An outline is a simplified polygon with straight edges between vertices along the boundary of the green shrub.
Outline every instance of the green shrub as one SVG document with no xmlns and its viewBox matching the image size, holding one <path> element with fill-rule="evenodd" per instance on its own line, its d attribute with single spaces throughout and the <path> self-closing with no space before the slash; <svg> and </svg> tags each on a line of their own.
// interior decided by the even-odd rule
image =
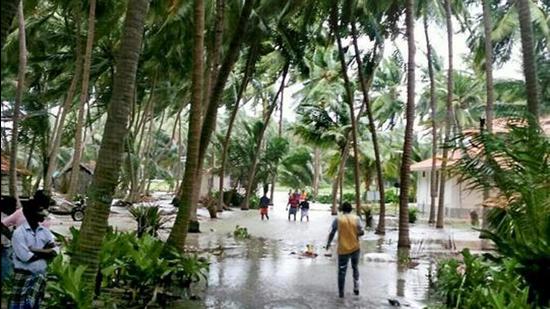
<svg viewBox="0 0 550 309">
<path fill-rule="evenodd" d="M 384 192 L 385 194 L 385 202 L 388 203 L 399 203 L 399 197 L 395 189 L 388 189 Z"/>
<path fill-rule="evenodd" d="M 328 194 L 330 195 L 318 195 L 317 200 L 318 203 L 327 204 L 331 204 L 332 202 L 332 195 Z"/>
<path fill-rule="evenodd" d="M 238 225 L 237 225 L 233 233 L 234 237 L 240 239 L 246 239 L 250 238 L 250 236 L 246 227 L 241 227 Z"/>
<path fill-rule="evenodd" d="M 531 308 L 528 299 L 528 287 L 522 277 L 515 272 L 518 263 L 512 259 L 503 259 L 498 264 L 492 261 L 484 260 L 479 256 L 472 255 L 467 248 L 461 252 L 463 258 L 462 262 L 455 259 L 448 260 L 439 264 L 437 272 L 437 279 L 435 286 L 436 293 L 448 308 Z"/>
<path fill-rule="evenodd" d="M 149 206 L 145 205 L 138 206 L 133 206 L 129 208 L 129 212 L 134 218 L 137 222 L 137 234 L 139 238 L 146 233 L 154 237 L 158 236 L 158 230 L 166 223 L 166 219 L 161 216 L 158 205 Z"/>
<path fill-rule="evenodd" d="M 498 197 L 488 200 L 487 204 L 491 207 L 487 217 L 488 229 L 483 231 L 488 238 L 494 241 L 496 248 L 500 254 L 517 262 L 516 270 L 527 283 L 530 289 L 529 300 L 543 306 L 550 303 L 550 293 L 548 293 L 548 279 L 550 274 L 550 215 L 550 141 L 535 120 L 531 122 L 521 118 L 512 120 L 515 125 L 509 125 L 509 131 L 504 134 L 483 133 L 475 136 L 464 137 L 463 143 L 476 145 L 477 152 L 464 156 L 454 166 L 454 171 L 468 187 L 479 190 L 487 190 L 500 193 Z"/>
<path fill-rule="evenodd" d="M 409 209 L 409 223 L 415 223 L 417 221 L 418 213 L 418 208 L 412 207 L 410 208 Z"/>
<path fill-rule="evenodd" d="M 249 208 L 252 209 L 259 209 L 259 197 L 254 194 L 254 195 L 251 196 L 249 202 Z"/>
<path fill-rule="evenodd" d="M 46 307 L 58 308 L 62 306 L 66 308 L 77 308 L 82 309 L 93 308 L 92 303 L 92 294 L 88 287 L 84 283 L 83 274 L 85 270 L 85 266 L 77 266 L 71 265 L 61 253 L 48 265 L 48 280 L 46 290 L 48 296 L 45 300 Z"/>
<path fill-rule="evenodd" d="M 178 295 L 169 291 L 178 288 L 188 289 L 192 283 L 206 278 L 209 266 L 208 261 L 195 255 L 182 254 L 173 249 L 166 250 L 165 245 L 162 241 L 146 233 L 139 237 L 134 233 L 123 233 L 110 230 L 105 236 L 99 255 L 99 271 L 96 284 L 96 294 L 101 298 L 112 300 L 122 308 L 138 306 L 142 307 L 155 302 L 162 306 L 167 294 Z M 94 294 L 83 288 L 81 280 L 83 269 L 71 266 L 69 260 L 62 258 L 60 254 L 49 267 L 49 275 L 54 279 L 49 286 L 51 296 L 48 301 L 52 308 L 65 307 L 66 304 L 75 304 L 72 308 L 87 308 L 88 300 L 85 296 Z M 62 241 L 68 244 L 68 248 L 75 248 L 73 241 L 66 239 Z M 79 238 L 79 230 L 70 230 L 75 240 Z M 117 296 L 105 296 L 113 291 L 119 291 Z"/>
<path fill-rule="evenodd" d="M 355 193 L 344 193 L 343 196 L 343 200 L 349 202 L 353 204 L 355 201 Z"/>
</svg>

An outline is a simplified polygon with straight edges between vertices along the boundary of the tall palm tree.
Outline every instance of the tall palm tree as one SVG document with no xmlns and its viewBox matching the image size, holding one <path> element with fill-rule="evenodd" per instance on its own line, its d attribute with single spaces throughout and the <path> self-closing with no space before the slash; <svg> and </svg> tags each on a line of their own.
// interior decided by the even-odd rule
<svg viewBox="0 0 550 309">
<path fill-rule="evenodd" d="M 88 25 L 86 46 L 84 58 L 84 62 L 82 74 L 82 80 L 80 98 L 75 134 L 74 153 L 73 152 L 71 175 L 67 195 L 69 199 L 73 198 L 76 192 L 78 184 L 81 157 L 83 150 L 83 142 L 82 131 L 84 124 L 84 115 L 86 103 L 88 99 L 88 93 L 90 74 L 91 61 L 95 29 L 95 20 L 96 0 L 89 0 L 89 8 Z"/>
<path fill-rule="evenodd" d="M 23 94 L 25 83 L 25 74 L 27 63 L 27 54 L 25 30 L 25 23 L 23 7 L 23 1 L 19 2 L 17 14 L 18 16 L 18 25 L 19 31 L 18 35 L 19 41 L 19 62 L 16 95 L 13 112 L 11 151 L 9 175 L 9 191 L 11 196 L 15 198 L 18 205 L 20 205 L 17 187 L 17 162 L 18 140 L 20 109 L 22 102 Z"/>
<path fill-rule="evenodd" d="M 14 18 L 17 13 L 20 0 L 5 0 L 1 2 L 1 44 L 1 48 L 3 49 L 5 41 L 10 29 L 12 23 Z"/>
<path fill-rule="evenodd" d="M 197 184 L 195 177 L 200 166 L 199 161 L 199 155 L 201 124 L 201 108 L 203 91 L 202 87 L 204 78 L 204 27 L 205 9 L 203 0 L 194 0 L 194 29 L 193 52 L 192 81 L 192 97 L 189 115 L 189 124 L 187 146 L 187 154 L 184 177 L 177 196 L 178 197 L 176 205 L 179 209 L 174 225 L 167 241 L 167 246 L 173 246 L 179 250 L 183 251 L 187 234 L 187 230 L 193 198 L 194 190 L 200 190 L 200 180 Z"/>
<path fill-rule="evenodd" d="M 75 95 L 79 80 L 81 80 L 82 68 L 83 63 L 82 60 L 82 47 L 79 30 L 77 30 L 76 37 L 76 50 L 75 71 L 73 76 L 63 104 L 60 112 L 56 118 L 56 124 L 54 127 L 53 135 L 50 141 L 48 156 L 48 166 L 44 180 L 44 189 L 50 192 L 52 184 L 52 178 L 57 166 L 58 156 L 65 120 L 69 112 Z M 79 20 L 80 13 L 77 13 L 76 19 Z M 77 25 L 81 24 L 78 20 Z"/>
<path fill-rule="evenodd" d="M 371 135 L 374 151 L 377 181 L 379 192 L 380 207 L 378 224 L 376 229 L 376 233 L 381 235 L 385 234 L 385 195 L 383 173 L 378 140 L 374 122 L 374 118 L 368 92 L 370 87 L 369 81 L 372 81 L 373 73 L 371 73 L 370 79 L 368 82 L 364 75 L 363 65 L 360 54 L 357 41 L 357 33 L 355 23 L 352 23 L 352 36 L 355 54 L 355 58 L 358 66 L 358 75 L 362 92 L 363 92 L 363 105 L 365 108 L 369 122 L 368 127 Z M 374 47 L 375 54 L 377 52 L 378 46 L 378 42 Z M 373 60 L 375 61 L 374 67 L 378 66 L 377 60 Z"/>
<path fill-rule="evenodd" d="M 492 29 L 491 8 L 490 0 L 483 0 L 483 18 L 485 49 L 485 62 L 486 84 L 486 106 L 485 110 L 486 118 L 486 125 L 488 133 L 492 133 L 493 129 L 494 90 L 492 64 L 493 66 L 493 52 L 492 37 L 491 33 Z M 486 208 L 483 208 L 483 221 L 482 219 L 483 228 L 487 228 L 487 212 Z M 483 190 L 483 199 L 486 200 L 489 196 L 489 190 Z"/>
<path fill-rule="evenodd" d="M 219 185 L 219 190 L 218 211 L 222 211 L 224 202 L 224 188 L 223 184 L 225 175 L 225 170 L 227 158 L 227 152 L 229 148 L 229 144 L 234 125 L 239 107 L 240 102 L 253 72 L 256 61 L 257 44 L 253 44 L 249 52 L 247 59 L 243 78 L 239 87 L 235 101 L 235 104 L 231 112 L 225 137 L 222 143 L 222 150 L 220 162 Z"/>
<path fill-rule="evenodd" d="M 409 217 L 408 210 L 408 200 L 410 181 L 410 169 L 412 153 L 413 135 L 415 95 L 415 56 L 416 48 L 414 38 L 414 0 L 406 0 L 406 31 L 408 46 L 407 84 L 407 88 L 406 125 L 402 159 L 401 170 L 401 186 L 399 212 L 398 248 L 410 248 L 409 230 L 408 221 Z"/>
<path fill-rule="evenodd" d="M 531 0 L 517 0 L 520 26 L 521 42 L 522 46 L 523 66 L 526 84 L 527 100 L 527 111 L 532 115 L 532 119 L 538 122 L 539 96 L 537 82 L 537 74 L 534 47 L 533 29 L 532 24 L 530 9 Z"/>
<path fill-rule="evenodd" d="M 278 99 L 282 92 L 285 86 L 287 74 L 288 74 L 290 63 L 287 61 L 282 71 L 281 78 L 282 78 L 281 83 L 279 89 L 275 95 L 273 101 L 265 113 L 261 128 L 257 138 L 256 143 L 255 152 L 252 159 L 252 163 L 250 167 L 249 174 L 247 178 L 247 185 L 245 197 L 243 204 L 240 209 L 249 210 L 249 205 L 250 197 L 253 192 L 252 192 L 254 180 L 256 172 L 261 145 L 272 114 L 277 104 Z"/>
<path fill-rule="evenodd" d="M 238 59 L 240 54 L 240 49 L 245 37 L 243 34 L 247 31 L 250 22 L 252 10 L 256 1 L 254 0 L 245 0 L 237 24 L 234 34 L 229 43 L 228 51 L 218 72 L 216 81 L 213 84 L 209 100 L 202 118 L 202 124 L 199 131 L 194 133 L 200 133 L 198 164 L 196 174 L 192 177 L 199 185 L 202 181 L 202 174 L 203 166 L 212 135 L 215 129 L 219 102 L 221 98 L 230 73 Z M 200 190 L 200 186 L 197 186 L 193 194 L 191 205 L 191 220 L 194 227 L 198 227 L 199 223 L 196 217 L 197 205 L 199 200 Z M 197 232 L 199 230 L 192 230 Z"/>
<path fill-rule="evenodd" d="M 341 66 L 342 76 L 344 80 L 344 86 L 346 93 L 346 101 L 349 108 L 351 124 L 351 133 L 353 145 L 354 161 L 355 200 L 357 213 L 361 214 L 361 201 L 360 186 L 361 188 L 359 164 L 357 129 L 357 122 L 355 116 L 354 96 L 352 86 L 348 75 L 344 49 L 343 48 L 340 35 L 340 30 L 338 26 L 338 1 L 334 1 L 333 7 L 331 11 L 331 18 L 330 16 L 332 30 L 337 42 L 339 59 Z"/>
<path fill-rule="evenodd" d="M 448 52 L 448 64 L 447 87 L 447 107 L 445 127 L 445 144 L 443 150 L 442 161 L 440 171 L 440 183 L 438 207 L 437 219 L 436 224 L 436 228 L 443 228 L 444 224 L 445 198 L 445 191 L 447 167 L 448 155 L 449 150 L 448 146 L 450 139 L 450 131 L 453 112 L 452 111 L 453 78 L 453 30 L 452 25 L 451 0 L 445 0 L 445 12 L 447 28 Z"/>
<path fill-rule="evenodd" d="M 99 259 L 98 255 L 107 227 L 112 197 L 118 182 L 124 147 L 124 141 L 128 132 L 129 117 L 133 103 L 132 99 L 135 92 L 135 81 L 144 32 L 144 26 L 149 6 L 149 0 L 133 0 L 128 3 L 114 78 L 112 96 L 108 106 L 107 117 L 92 184 L 88 192 L 89 202 L 85 218 L 81 227 L 77 253 L 73 259 L 75 263 L 87 266 L 83 277 L 88 285 L 92 285 L 95 281 Z"/>
</svg>

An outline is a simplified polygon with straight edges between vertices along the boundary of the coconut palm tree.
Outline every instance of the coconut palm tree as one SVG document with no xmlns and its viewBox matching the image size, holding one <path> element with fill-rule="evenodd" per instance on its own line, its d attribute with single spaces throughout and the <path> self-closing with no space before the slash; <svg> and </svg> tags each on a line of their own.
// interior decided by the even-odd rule
<svg viewBox="0 0 550 309">
<path fill-rule="evenodd" d="M 453 39 L 451 4 L 451 0 L 445 0 L 445 6 L 447 29 L 448 51 L 447 95 L 447 101 L 446 105 L 447 107 L 445 127 L 445 147 L 443 148 L 442 161 L 440 171 L 440 183 L 438 207 L 436 226 L 436 228 L 443 228 L 444 224 L 445 190 L 447 172 L 446 168 L 447 166 L 450 137 L 451 131 L 451 123 L 453 115 L 452 104 L 453 82 L 453 44 L 452 37 Z"/>
<path fill-rule="evenodd" d="M 175 222 L 166 244 L 167 246 L 172 246 L 183 252 L 187 233 L 188 222 L 191 213 L 194 190 L 200 186 L 200 178 L 198 183 L 195 178 L 200 167 L 199 160 L 199 155 L 201 124 L 201 105 L 203 101 L 204 61 L 203 57 L 204 51 L 204 0 L 194 0 L 194 26 L 193 55 L 192 80 L 192 97 L 189 115 L 189 124 L 187 144 L 187 154 L 184 177 L 179 191 L 177 195 L 178 199 L 176 205 L 179 209 Z"/>
<path fill-rule="evenodd" d="M 538 120 L 539 114 L 539 95 L 537 83 L 537 71 L 536 67 L 533 32 L 530 8 L 531 0 L 518 0 L 517 2 L 519 17 L 519 22 L 521 38 L 523 62 L 523 66 L 526 84 L 527 102 L 527 110 L 532 114 L 534 121 Z"/>
<path fill-rule="evenodd" d="M 23 8 L 23 2 L 21 1 L 18 6 L 17 14 L 18 18 L 19 55 L 19 63 L 17 83 L 16 97 L 13 110 L 12 127 L 12 137 L 9 176 L 9 191 L 11 196 L 15 198 L 18 205 L 20 204 L 19 199 L 17 185 L 17 164 L 18 142 L 18 133 L 19 127 L 20 109 L 22 101 L 25 84 L 25 74 L 27 63 L 27 52 L 25 30 L 25 22 Z"/>
<path fill-rule="evenodd" d="M 408 221 L 408 197 L 410 181 L 410 168 L 412 152 L 413 136 L 414 111 L 415 99 L 415 56 L 416 48 L 414 38 L 414 0 L 407 0 L 405 9 L 406 15 L 406 31 L 408 47 L 407 82 L 406 124 L 401 169 L 401 179 L 400 184 L 401 190 L 400 194 L 399 217 L 398 248 L 410 248 L 409 230 Z"/>
<path fill-rule="evenodd" d="M 82 132 L 84 121 L 85 106 L 88 99 L 88 91 L 90 75 L 91 60 L 95 29 L 95 20 L 96 0 L 90 0 L 89 5 L 88 28 L 82 75 L 82 87 L 80 95 L 80 103 L 78 111 L 77 122 L 75 130 L 75 138 L 74 151 L 72 161 L 72 170 L 67 194 L 69 199 L 73 198 L 77 188 L 78 180 L 80 173 L 78 173 L 83 149 L 83 141 Z"/>
<path fill-rule="evenodd" d="M 89 200 L 86 215 L 80 230 L 80 240 L 77 244 L 78 248 L 77 253 L 73 259 L 74 263 L 87 266 L 84 275 L 87 285 L 93 285 L 99 261 L 98 256 L 107 227 L 112 197 L 118 181 L 124 147 L 124 140 L 128 131 L 128 124 L 132 103 L 132 98 L 135 91 L 135 80 L 144 31 L 145 20 L 149 6 L 149 1 L 145 0 L 129 1 L 120 46 L 120 50 L 117 57 L 117 68 L 114 78 L 113 90 L 108 109 L 108 115 L 99 152 L 93 180 L 88 196 Z"/>
</svg>

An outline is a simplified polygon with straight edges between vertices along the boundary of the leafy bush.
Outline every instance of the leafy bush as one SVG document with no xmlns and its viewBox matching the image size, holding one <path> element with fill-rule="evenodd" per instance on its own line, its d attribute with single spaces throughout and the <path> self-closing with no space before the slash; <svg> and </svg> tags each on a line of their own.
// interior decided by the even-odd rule
<svg viewBox="0 0 550 309">
<path fill-rule="evenodd" d="M 332 195 L 328 194 L 330 195 L 318 195 L 317 200 L 318 203 L 327 204 L 331 204 L 332 202 Z"/>
<path fill-rule="evenodd" d="M 252 209 L 259 209 L 259 197 L 254 194 L 254 195 L 251 196 L 249 202 L 249 208 Z"/>
<path fill-rule="evenodd" d="M 480 257 L 471 254 L 468 249 L 464 249 L 461 253 L 463 258 L 462 262 L 455 259 L 450 260 L 440 263 L 437 272 L 437 280 L 435 284 L 436 294 L 441 297 L 448 308 L 531 308 L 528 299 L 528 288 L 524 280 L 514 271 L 518 264 L 512 259 L 502 259 L 499 264 L 491 261 L 484 260 Z"/>
<path fill-rule="evenodd" d="M 468 143 L 477 150 L 473 154 L 463 157 L 455 166 L 455 172 L 459 173 L 463 182 L 475 189 L 497 191 L 499 195 L 484 202 L 491 208 L 488 215 L 488 229 L 483 231 L 495 244 L 498 251 L 504 256 L 516 260 L 516 270 L 523 278 L 530 288 L 529 300 L 545 306 L 550 302 L 547 278 L 550 277 L 550 219 L 550 159 L 550 141 L 540 127 L 532 123 L 528 125 L 526 119 L 514 119 L 514 124 L 509 124 L 509 132 L 500 135 L 485 133 L 472 137 L 464 138 L 462 143 Z"/>
<path fill-rule="evenodd" d="M 238 225 L 237 225 L 233 233 L 234 237 L 240 239 L 246 239 L 250 238 L 250 236 L 246 227 L 241 227 Z"/>
<path fill-rule="evenodd" d="M 137 222 L 137 234 L 139 238 L 145 233 L 155 237 L 158 236 L 158 231 L 166 222 L 166 218 L 162 218 L 159 209 L 159 205 L 150 206 L 143 205 L 139 206 L 133 206 L 129 208 L 129 212 L 134 218 Z"/>
<path fill-rule="evenodd" d="M 412 207 L 410 207 L 408 213 L 409 211 L 409 223 L 415 223 L 417 221 L 418 213 L 418 208 Z"/>
<path fill-rule="evenodd" d="M 179 288 L 188 289 L 192 283 L 205 279 L 208 271 L 208 261 L 195 255 L 186 255 L 172 249 L 166 251 L 165 244 L 160 240 L 146 233 L 139 237 L 134 233 L 123 233 L 110 230 L 105 236 L 99 256 L 100 261 L 96 287 L 96 292 L 100 297 L 105 297 L 105 292 L 110 293 L 117 291 L 117 295 L 111 296 L 121 307 L 144 306 L 155 303 L 163 305 L 164 295 L 174 295 L 171 290 Z M 49 274 L 54 279 L 49 286 L 51 296 L 48 301 L 52 307 L 56 308 L 73 303 L 75 308 L 89 308 L 87 295 L 93 295 L 82 287 L 81 279 L 83 268 L 70 266 L 70 260 L 62 258 L 60 254 L 50 266 Z M 76 248 L 72 241 L 64 239 L 64 243 L 68 244 L 67 248 Z M 79 236 L 79 231 L 74 228 L 71 232 L 76 240 Z"/>
<path fill-rule="evenodd" d="M 343 196 L 343 200 L 346 201 L 351 202 L 349 203 L 354 203 L 355 201 L 355 193 L 344 193 Z"/>
<path fill-rule="evenodd" d="M 398 203 L 399 201 L 399 197 L 397 194 L 396 190 L 392 189 L 389 189 L 384 192 L 385 196 L 385 202 L 388 203 Z"/>
<path fill-rule="evenodd" d="M 84 266 L 75 266 L 70 264 L 63 255 L 59 254 L 49 265 L 48 270 L 48 279 L 46 291 L 49 296 L 45 301 L 46 306 L 54 308 L 62 305 L 67 308 L 77 308 L 81 309 L 92 308 L 92 294 L 88 287 L 84 284 L 83 274 L 85 270 Z"/>
</svg>

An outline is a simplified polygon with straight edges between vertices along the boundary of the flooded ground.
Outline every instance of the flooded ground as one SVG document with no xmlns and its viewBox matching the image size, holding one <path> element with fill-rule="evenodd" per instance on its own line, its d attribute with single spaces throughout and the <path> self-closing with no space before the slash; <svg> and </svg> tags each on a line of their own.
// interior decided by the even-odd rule
<svg viewBox="0 0 550 309">
<path fill-rule="evenodd" d="M 440 231 L 421 223 L 412 225 L 410 235 L 412 246 L 409 255 L 411 259 L 409 263 L 398 263 L 396 218 L 391 216 L 387 220 L 387 231 L 385 236 L 376 235 L 371 230 L 361 238 L 360 281 L 360 295 L 356 296 L 352 293 L 351 268 L 346 278 L 346 293 L 343 299 L 337 297 L 337 256 L 334 241 L 330 252 L 323 250 L 333 218 L 327 205 L 313 204 L 310 211 L 310 222 L 300 222 L 300 217 L 295 221 L 288 221 L 285 209 L 287 193 L 276 193 L 274 206 L 270 211 L 270 220 L 261 221 L 258 210 L 243 211 L 239 210 L 222 212 L 219 219 L 210 220 L 205 209 L 199 212 L 202 233 L 188 235 L 188 246 L 213 250 L 207 284 L 199 286 L 194 290 L 201 300 L 173 305 L 177 308 L 373 308 L 392 307 L 387 299 L 398 300 L 403 307 L 421 308 L 431 301 L 428 293 L 429 277 L 437 260 L 452 255 L 466 247 L 476 251 L 481 249 L 482 244 L 478 237 L 478 233 L 465 224 L 457 224 Z M 135 223 L 129 216 L 125 208 L 114 207 L 109 222 L 120 230 L 135 229 Z M 65 234 L 73 224 L 67 216 L 57 217 L 53 230 Z M 232 234 L 237 225 L 247 228 L 251 238 L 242 240 L 235 239 Z M 313 245 L 318 256 L 313 258 L 301 255 L 308 244 Z M 170 212 L 169 199 L 159 203 Z"/>
</svg>

